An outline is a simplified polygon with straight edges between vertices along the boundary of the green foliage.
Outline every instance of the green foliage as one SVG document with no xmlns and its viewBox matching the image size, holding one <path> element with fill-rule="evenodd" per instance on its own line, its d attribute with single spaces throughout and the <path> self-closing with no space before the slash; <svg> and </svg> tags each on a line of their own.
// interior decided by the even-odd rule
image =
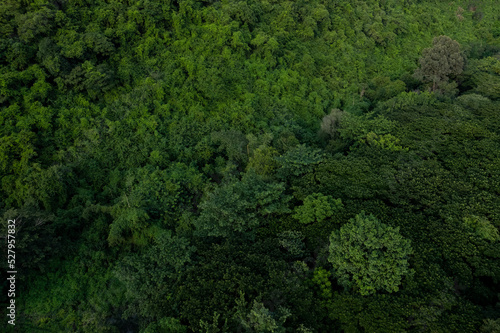
<svg viewBox="0 0 500 333">
<path fill-rule="evenodd" d="M 474 59 L 468 64 L 464 74 L 466 79 L 464 85 L 473 87 L 472 91 L 485 97 L 498 100 L 500 97 L 500 62 L 499 55 L 495 57 L 489 57 L 481 59 Z"/>
<path fill-rule="evenodd" d="M 321 267 L 318 267 L 318 268 L 314 270 L 314 274 L 312 280 L 312 282 L 316 284 L 319 288 L 320 292 L 320 296 L 324 298 L 325 299 L 331 299 L 333 296 L 331 283 L 329 279 L 332 275 L 332 273 Z"/>
<path fill-rule="evenodd" d="M 280 165 L 278 172 L 279 177 L 287 179 L 289 177 L 295 176 L 299 176 L 312 170 L 313 166 L 321 162 L 323 159 L 319 149 L 310 148 L 303 144 L 296 147 L 287 152 L 283 155 L 276 158 L 276 159 Z"/>
<path fill-rule="evenodd" d="M 249 160 L 247 167 L 248 169 L 252 168 L 257 174 L 265 176 L 273 174 L 275 170 L 278 166 L 278 163 L 275 158 L 278 154 L 277 150 L 272 147 L 262 145 L 255 149 L 252 156 Z"/>
<path fill-rule="evenodd" d="M 378 169 L 372 165 L 367 157 L 359 157 L 347 156 L 346 158 L 338 159 L 331 158 L 318 166 L 311 175 L 314 180 L 310 182 L 318 187 L 316 191 L 323 193 L 333 193 L 343 201 L 346 206 L 345 198 L 364 199 L 374 198 L 382 194 L 388 185 L 384 175 L 388 172 L 387 168 L 382 168 Z M 305 176 L 293 185 L 297 190 L 296 196 L 300 198 L 305 197 L 312 193 L 311 184 L 308 184 L 309 178 Z"/>
<path fill-rule="evenodd" d="M 372 113 L 361 116 L 356 116 L 348 114 L 344 117 L 342 119 L 339 130 L 340 137 L 344 140 L 349 140 L 358 141 L 366 136 L 370 132 L 381 135 L 389 133 L 394 128 L 395 123 L 379 115 L 375 117 L 373 113 Z"/>
<path fill-rule="evenodd" d="M 121 192 L 114 205 L 110 207 L 102 207 L 102 211 L 110 213 L 114 220 L 110 227 L 108 239 L 111 245 L 129 241 L 136 244 L 145 244 L 148 238 L 152 237 L 155 231 L 155 225 L 172 226 L 172 217 L 179 208 L 186 204 L 186 200 L 189 193 L 195 192 L 201 184 L 202 178 L 195 170 L 182 164 L 177 164 L 164 171 L 150 166 L 137 169 L 133 172 L 123 175 L 125 178 L 122 190 L 117 186 L 121 175 L 118 169 L 111 174 L 111 184 L 105 188 L 104 194 L 114 196 Z"/>
<path fill-rule="evenodd" d="M 211 137 L 214 142 L 219 144 L 219 150 L 224 150 L 230 161 L 231 160 L 242 162 L 246 162 L 248 159 L 248 150 L 247 152 L 248 141 L 241 132 L 232 130 L 234 131 L 228 131 L 214 132 Z"/>
<path fill-rule="evenodd" d="M 469 217 L 464 217 L 464 224 L 474 233 L 478 236 L 487 240 L 492 241 L 496 241 L 500 240 L 500 235 L 498 229 L 489 221 L 484 217 L 473 216 Z"/>
<path fill-rule="evenodd" d="M 261 303 L 254 300 L 252 307 L 246 317 L 240 318 L 240 322 L 242 326 L 247 332 L 280 333 L 285 332 L 283 325 L 286 320 L 291 314 L 289 310 L 285 308 L 280 307 L 276 313 L 273 313 L 268 309 Z"/>
<path fill-rule="evenodd" d="M 382 332 L 386 333 L 400 331 L 408 330 L 411 317 L 408 317 L 410 305 L 408 303 L 409 300 L 402 297 L 397 298 L 387 294 L 376 294 L 368 297 L 357 294 L 343 294 L 335 292 L 329 307 L 330 311 L 329 315 L 339 321 L 341 328 L 339 331 L 346 332 L 357 332 L 361 331 L 374 332 Z M 417 301 L 413 298 L 412 301 Z"/>
<path fill-rule="evenodd" d="M 388 109 L 392 111 L 400 110 L 414 106 L 420 105 L 425 106 L 434 106 L 437 102 L 436 94 L 426 91 L 421 93 L 419 92 L 403 92 L 391 99 L 381 103 L 381 108 Z"/>
<path fill-rule="evenodd" d="M 339 199 L 335 199 L 330 196 L 326 196 L 320 193 L 316 193 L 308 196 L 304 199 L 303 205 L 296 207 L 294 216 L 300 223 L 307 224 L 317 222 L 321 222 L 326 219 L 332 216 L 336 210 L 342 209 L 343 207 L 342 201 Z"/>
<path fill-rule="evenodd" d="M 290 198 L 283 193 L 285 188 L 283 183 L 269 183 L 265 181 L 263 177 L 250 170 L 240 181 L 224 185 L 217 188 L 212 192 L 208 193 L 204 201 L 200 203 L 201 214 L 193 223 L 201 235 L 230 237 L 236 233 L 250 232 L 263 224 L 265 220 L 270 218 L 274 214 L 282 214 L 290 211 L 287 204 Z"/>
<path fill-rule="evenodd" d="M 373 132 L 369 132 L 366 136 L 366 138 L 362 138 L 360 141 L 374 147 L 378 147 L 382 149 L 386 149 L 392 151 L 408 151 L 410 148 L 404 148 L 398 144 L 400 140 L 390 134 L 381 135 L 379 136 Z"/>
<path fill-rule="evenodd" d="M 305 245 L 303 241 L 304 237 L 300 231 L 294 231 L 288 230 L 279 234 L 279 241 L 280 245 L 286 249 L 292 256 L 302 256 L 305 251 Z"/>
<path fill-rule="evenodd" d="M 310 312 L 305 314 L 304 309 L 311 305 L 312 295 L 299 278 L 293 274 L 284 260 L 277 244 L 274 240 L 252 242 L 243 242 L 240 237 L 232 242 L 224 242 L 220 244 L 214 244 L 198 252 L 199 256 L 199 264 L 195 267 L 191 267 L 181 279 L 181 286 L 175 289 L 177 293 L 176 302 L 185 321 L 189 322 L 191 327 L 198 327 L 200 319 L 214 328 L 222 329 L 225 324 L 228 331 L 236 331 L 242 327 L 241 320 L 248 322 L 251 306 L 245 302 L 241 303 L 235 295 L 244 294 L 247 299 L 263 303 L 268 310 L 275 312 L 279 306 L 289 309 L 294 315 L 288 318 L 298 326 L 302 323 L 307 323 L 314 319 Z M 265 309 L 259 308 L 265 313 Z M 216 314 L 218 319 L 214 320 Z"/>
<path fill-rule="evenodd" d="M 324 116 L 321 122 L 321 125 L 320 130 L 323 135 L 326 135 L 330 137 L 330 138 L 334 138 L 340 123 L 343 113 L 343 111 L 339 109 L 332 109 L 329 115 Z"/>
<path fill-rule="evenodd" d="M 369 332 L 491 332 L 498 326 L 500 285 L 499 242 L 500 201 L 499 6 L 497 1 L 363 0 L 309 1 L 200 1 L 0 0 L 0 217 L 16 220 L 16 267 L 19 271 L 15 302 L 20 306 L 14 331 L 27 332 Z M 388 226 L 365 214 L 341 225 L 360 211 L 370 211 Z M 5 238 L 9 228 L 1 222 L 0 233 Z M 327 245 L 332 232 L 339 242 Z M 413 251 L 408 262 L 410 240 Z"/>
<path fill-rule="evenodd" d="M 145 317 L 160 318 L 171 309 L 171 305 L 169 301 L 172 297 L 173 292 L 168 286 L 173 282 L 177 281 L 180 275 L 191 263 L 191 258 L 196 249 L 195 247 L 191 246 L 189 240 L 178 236 L 173 236 L 171 232 L 164 231 L 155 236 L 153 245 L 146 249 L 139 255 L 128 255 L 118 262 L 114 274 L 119 281 L 126 287 L 126 296 L 128 300 L 128 308 L 124 314 L 132 315 L 138 313 Z"/>
<path fill-rule="evenodd" d="M 410 273 L 408 258 L 412 252 L 409 240 L 403 238 L 399 232 L 399 228 L 393 228 L 381 222 L 372 215 L 366 215 L 362 212 L 347 224 L 342 226 L 338 232 L 333 232 L 330 238 L 330 255 L 328 259 L 332 264 L 335 270 L 335 275 L 343 286 L 353 288 L 362 295 L 369 295 L 381 290 L 389 292 L 397 292 L 404 276 Z"/>
<path fill-rule="evenodd" d="M 180 324 L 179 320 L 174 318 L 166 317 L 158 321 L 150 324 L 146 329 L 139 331 L 142 333 L 165 333 L 169 332 L 176 333 L 185 333 L 187 330 L 186 326 Z"/>
<path fill-rule="evenodd" d="M 16 220 L 15 248 L 15 252 L 19 258 L 16 262 L 19 269 L 37 269 L 43 272 L 46 268 L 47 262 L 47 257 L 49 257 L 51 252 L 58 248 L 58 244 L 60 241 L 60 237 L 57 233 L 57 226 L 53 223 L 57 216 L 49 212 L 42 210 L 36 202 L 32 200 L 26 200 L 25 204 L 19 209 L 9 209 L 2 214 L 3 221 Z M 4 235 L 8 235 L 8 227 L 6 222 L 1 224 L 0 234 Z"/>
<path fill-rule="evenodd" d="M 461 55 L 459 43 L 446 36 L 441 36 L 433 38 L 433 47 L 424 49 L 423 52 L 423 56 L 419 59 L 420 67 L 415 72 L 415 77 L 425 82 L 429 82 L 433 84 L 433 90 L 435 91 L 437 86 L 436 85 L 443 82 L 447 82 L 451 78 L 455 78 L 463 72 L 464 62 L 463 56 Z"/>
<path fill-rule="evenodd" d="M 485 319 L 480 331 L 482 333 L 492 333 L 500 331 L 500 319 L 492 320 L 494 319 Z"/>
<path fill-rule="evenodd" d="M 396 96 L 406 90 L 406 85 L 403 81 L 399 80 L 393 81 L 388 77 L 376 77 L 370 81 L 366 90 L 366 97 L 373 101 L 384 101 Z"/>
</svg>

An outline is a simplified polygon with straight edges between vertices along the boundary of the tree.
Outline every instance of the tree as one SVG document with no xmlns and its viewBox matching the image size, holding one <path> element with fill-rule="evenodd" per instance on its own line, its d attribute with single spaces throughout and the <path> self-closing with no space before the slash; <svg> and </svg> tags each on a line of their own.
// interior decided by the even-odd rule
<svg viewBox="0 0 500 333">
<path fill-rule="evenodd" d="M 236 301 L 239 310 L 236 315 L 241 325 L 245 330 L 247 332 L 278 333 L 282 333 L 286 331 L 285 327 L 283 325 L 288 317 L 291 316 L 291 312 L 286 308 L 282 307 L 278 307 L 277 311 L 273 312 L 266 308 L 263 303 L 254 300 L 252 308 L 245 311 L 246 303 L 242 294 L 240 294 L 240 300 Z"/>
<path fill-rule="evenodd" d="M 464 223 L 469 231 L 478 237 L 491 241 L 495 241 L 500 240 L 499 230 L 487 219 L 485 217 L 471 216 L 469 217 L 464 217 Z"/>
<path fill-rule="evenodd" d="M 306 197 L 302 206 L 296 207 L 294 217 L 302 223 L 307 224 L 316 222 L 320 222 L 332 216 L 336 210 L 340 210 L 343 206 L 340 199 L 335 199 L 330 196 L 326 196 L 320 193 L 314 193 Z"/>
<path fill-rule="evenodd" d="M 127 312 L 138 314 L 151 318 L 163 318 L 171 308 L 172 287 L 184 271 L 193 265 L 192 258 L 196 249 L 188 239 L 177 236 L 169 231 L 159 230 L 155 236 L 153 244 L 137 254 L 130 254 L 122 258 L 117 264 L 113 272 L 114 276 L 125 286 L 128 300 Z M 158 323 L 162 328 L 167 325 L 161 322 L 169 320 L 165 318 Z M 155 332 L 161 332 L 160 328 Z"/>
<path fill-rule="evenodd" d="M 500 330 L 500 318 L 495 320 L 493 319 L 486 319 L 483 321 L 483 325 L 481 326 L 480 331 L 482 333 L 492 333 L 499 332 Z"/>
<path fill-rule="evenodd" d="M 302 256 L 305 252 L 305 245 L 303 241 L 305 237 L 300 231 L 292 230 L 287 230 L 279 234 L 279 241 L 280 245 L 286 249 L 292 256 Z"/>
<path fill-rule="evenodd" d="M 279 163 L 281 167 L 278 171 L 278 176 L 282 178 L 287 179 L 294 176 L 299 176 L 304 174 L 312 170 L 314 166 L 320 163 L 323 159 L 323 155 L 320 149 L 317 149 L 309 147 L 304 144 L 302 144 L 288 151 L 280 157 L 276 157 L 276 159 Z"/>
<path fill-rule="evenodd" d="M 412 252 L 410 241 L 403 238 L 399 232 L 399 227 L 393 228 L 381 222 L 373 215 L 366 215 L 363 211 L 354 218 L 350 219 L 349 223 L 341 227 L 340 231 L 334 231 L 330 237 L 330 254 L 328 259 L 332 264 L 340 283 L 346 287 L 352 287 L 358 290 L 361 295 L 369 295 L 374 293 L 378 290 L 384 290 L 391 293 L 399 291 L 399 286 L 404 275 L 410 273 L 408 257 Z"/>
<path fill-rule="evenodd" d="M 391 81 L 390 77 L 382 76 L 377 76 L 369 82 L 366 91 L 366 97 L 374 102 L 387 100 L 398 95 L 406 90 L 406 84 L 401 80 Z"/>
<path fill-rule="evenodd" d="M 478 60 L 472 60 L 468 65 L 464 72 L 465 80 L 464 85 L 474 89 L 471 91 L 494 100 L 496 99 L 500 99 L 500 55 L 493 57 L 489 57 Z"/>
<path fill-rule="evenodd" d="M 158 321 L 154 322 L 147 326 L 148 327 L 140 332 L 143 333 L 153 333 L 158 332 L 185 333 L 187 330 L 186 326 L 180 324 L 180 322 L 177 318 L 165 317 Z"/>
<path fill-rule="evenodd" d="M 242 163 L 246 163 L 248 159 L 247 147 L 249 142 L 241 132 L 236 130 L 231 129 L 229 130 L 214 132 L 211 134 L 211 138 L 212 142 L 219 145 L 218 151 L 224 151 L 226 155 L 229 160 L 238 162 Z"/>
<path fill-rule="evenodd" d="M 251 231 L 261 225 L 265 219 L 274 214 L 280 214 L 289 212 L 288 206 L 289 196 L 284 195 L 285 187 L 283 183 L 267 183 L 262 176 L 257 175 L 252 168 L 241 180 L 219 187 L 207 195 L 205 200 L 199 206 L 201 209 L 200 217 L 193 222 L 200 236 L 219 236 L 228 237 L 237 233 L 243 233 Z"/>
<path fill-rule="evenodd" d="M 420 66 L 415 72 L 414 76 L 418 79 L 424 82 L 432 83 L 433 91 L 436 91 L 437 86 L 443 83 L 447 83 L 450 78 L 453 78 L 459 75 L 463 72 L 464 64 L 464 59 L 460 51 L 460 44 L 447 36 L 440 36 L 433 39 L 433 47 L 424 49 L 423 51 L 423 55 L 419 60 Z"/>
<path fill-rule="evenodd" d="M 267 175 L 271 175 L 278 166 L 278 163 L 275 158 L 279 154 L 275 148 L 265 145 L 261 145 L 253 151 L 248 164 L 247 169 L 253 168 L 257 174 L 265 176 Z"/>
<path fill-rule="evenodd" d="M 332 109 L 330 113 L 322 118 L 320 129 L 320 134 L 331 137 L 332 139 L 335 135 L 343 114 L 343 111 L 339 109 Z"/>
</svg>

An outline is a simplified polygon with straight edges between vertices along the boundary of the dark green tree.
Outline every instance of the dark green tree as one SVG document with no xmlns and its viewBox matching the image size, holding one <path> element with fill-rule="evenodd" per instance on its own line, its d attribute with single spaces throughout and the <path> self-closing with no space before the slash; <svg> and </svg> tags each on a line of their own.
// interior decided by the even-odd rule
<svg viewBox="0 0 500 333">
<path fill-rule="evenodd" d="M 229 237 L 237 233 L 248 232 L 260 226 L 270 217 L 274 214 L 282 214 L 290 211 L 287 204 L 291 197 L 284 195 L 285 187 L 283 183 L 268 183 L 262 176 L 258 175 L 251 169 L 241 180 L 217 188 L 206 196 L 205 200 L 199 205 L 201 209 L 200 217 L 193 222 L 200 235 L 209 236 L 220 236 Z"/>
</svg>

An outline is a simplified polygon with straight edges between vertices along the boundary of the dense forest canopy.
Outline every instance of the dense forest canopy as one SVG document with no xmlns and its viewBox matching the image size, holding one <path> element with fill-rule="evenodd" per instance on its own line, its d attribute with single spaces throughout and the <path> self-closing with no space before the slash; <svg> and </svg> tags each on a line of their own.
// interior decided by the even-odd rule
<svg viewBox="0 0 500 333">
<path fill-rule="evenodd" d="M 7 236 L 7 220 L 16 219 L 17 307 L 16 325 L 1 324 L 16 332 L 464 332 L 500 332 L 500 3 L 495 0 L 301 0 L 297 1 L 255 0 L 3 0 L 0 5 L 0 208 L 2 238 Z M 8 285 L 5 279 L 0 300 L 5 310 Z M 7 272 L 7 247 L 4 243 L 2 269 Z"/>
</svg>

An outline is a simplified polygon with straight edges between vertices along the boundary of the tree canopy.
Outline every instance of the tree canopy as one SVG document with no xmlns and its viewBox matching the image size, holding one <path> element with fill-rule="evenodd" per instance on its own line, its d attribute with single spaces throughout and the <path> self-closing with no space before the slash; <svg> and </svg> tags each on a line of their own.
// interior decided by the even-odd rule
<svg viewBox="0 0 500 333">
<path fill-rule="evenodd" d="M 362 212 L 341 227 L 339 231 L 333 232 L 330 238 L 329 250 L 330 254 L 328 259 L 332 264 L 339 283 L 347 287 L 352 287 L 362 295 L 369 295 L 379 290 L 390 292 L 398 292 L 402 278 L 410 272 L 409 263 L 409 256 L 413 253 L 409 241 L 400 235 L 398 227 L 393 228 L 381 222 L 375 217 Z"/>
<path fill-rule="evenodd" d="M 15 298 L 16 326 L 4 322 L 5 332 L 282 332 L 496 332 L 500 326 L 500 17 L 500 3 L 495 0 L 329 0 L 266 1 L 260 0 L 133 0 L 2 0 L 0 6 L 0 234 L 6 240 L 2 249 L 5 259 L 15 250 L 16 298 L 9 296 L 10 285 L 4 280 L 0 303 L 5 308 Z M 15 233 L 7 221 L 16 220 Z M 1 269 L 11 271 L 6 259 Z"/>
</svg>

